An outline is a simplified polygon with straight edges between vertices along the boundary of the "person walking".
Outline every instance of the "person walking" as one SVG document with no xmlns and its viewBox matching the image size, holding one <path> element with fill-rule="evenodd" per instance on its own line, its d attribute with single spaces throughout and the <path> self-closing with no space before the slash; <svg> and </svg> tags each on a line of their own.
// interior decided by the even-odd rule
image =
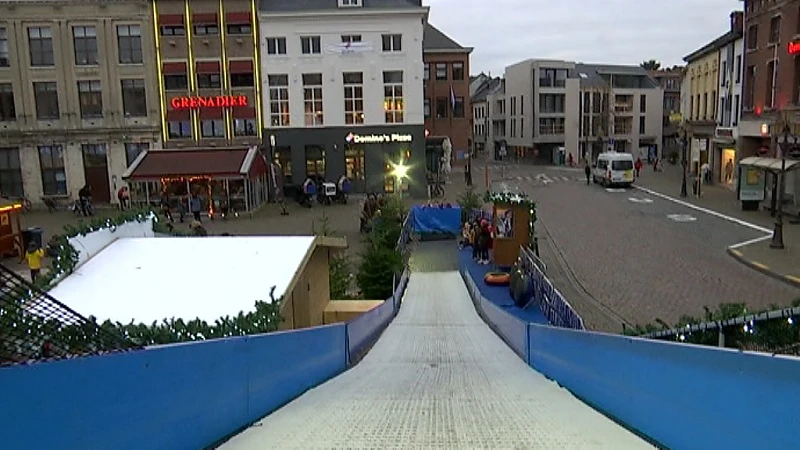
<svg viewBox="0 0 800 450">
<path fill-rule="evenodd" d="M 635 178 L 639 179 L 641 168 L 642 170 L 643 164 L 641 158 L 637 158 L 637 159 L 634 164 L 634 166 Z"/>
<path fill-rule="evenodd" d="M 585 165 L 584 170 L 586 178 L 587 185 L 590 185 L 591 169 L 589 164 L 588 161 Z"/>
<path fill-rule="evenodd" d="M 32 283 L 36 283 L 41 270 L 41 262 L 45 255 L 45 251 L 35 242 L 31 242 L 28 247 L 25 256 L 30 272 L 31 280 Z"/>
<path fill-rule="evenodd" d="M 195 195 L 190 198 L 189 204 L 190 210 L 193 216 L 194 220 L 200 223 L 202 222 L 201 218 L 202 202 L 199 195 Z"/>
</svg>

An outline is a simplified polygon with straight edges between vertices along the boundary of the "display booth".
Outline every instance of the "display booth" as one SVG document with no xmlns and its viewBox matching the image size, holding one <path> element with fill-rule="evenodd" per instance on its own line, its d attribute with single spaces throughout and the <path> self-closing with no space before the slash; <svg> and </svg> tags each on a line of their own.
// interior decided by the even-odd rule
<svg viewBox="0 0 800 450">
<path fill-rule="evenodd" d="M 24 253 L 21 223 L 20 216 L 23 206 L 22 204 L 8 201 L 0 201 L 0 253 L 4 256 L 22 256 Z"/>
<path fill-rule="evenodd" d="M 492 206 L 492 223 L 495 233 L 495 237 L 493 246 L 494 264 L 500 267 L 511 267 L 518 260 L 520 246 L 532 248 L 534 239 L 534 225 L 536 220 L 535 203 L 522 193 L 503 192 L 499 193 L 487 192 L 484 201 Z"/>
</svg>

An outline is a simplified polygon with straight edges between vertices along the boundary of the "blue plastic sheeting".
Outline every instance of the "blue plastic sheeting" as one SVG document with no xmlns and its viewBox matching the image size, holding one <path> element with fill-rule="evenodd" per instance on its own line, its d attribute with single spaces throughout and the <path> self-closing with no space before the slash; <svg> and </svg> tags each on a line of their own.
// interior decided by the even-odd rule
<svg viewBox="0 0 800 450">
<path fill-rule="evenodd" d="M 351 359 L 357 355 L 371 342 L 378 332 L 388 325 L 394 315 L 394 305 L 393 298 L 390 298 L 378 306 L 364 313 L 346 323 L 347 330 L 349 354 Z"/>
<path fill-rule="evenodd" d="M 462 272 L 467 271 L 475 282 L 483 297 L 506 312 L 519 319 L 525 322 L 544 324 L 548 324 L 547 319 L 539 308 L 535 303 L 524 309 L 517 307 L 514 303 L 507 286 L 492 286 L 488 285 L 483 281 L 486 274 L 494 268 L 490 265 L 480 265 L 471 259 L 472 251 L 469 247 L 459 251 L 459 261 Z"/>
<path fill-rule="evenodd" d="M 346 366 L 345 325 L 339 324 L 303 330 L 156 347 L 138 351 L 0 369 L 0 432 L 3 450 L 28 449 L 168 449 L 175 450 L 204 448 L 277 409 L 305 391 L 342 372 Z"/>
<path fill-rule="evenodd" d="M 428 207 L 414 206 L 410 212 L 413 222 L 415 233 L 434 233 L 441 234 L 445 233 L 456 234 L 460 234 L 461 224 L 461 207 L 442 208 L 438 207 Z"/>
<path fill-rule="evenodd" d="M 683 449 L 728 449 L 739 448 L 768 449 L 797 448 L 797 431 L 800 427 L 800 417 L 797 413 L 800 400 L 800 359 L 740 352 L 734 350 L 697 346 L 535 325 L 529 325 L 529 353 L 532 367 L 560 384 L 596 407 L 668 448 Z"/>
</svg>

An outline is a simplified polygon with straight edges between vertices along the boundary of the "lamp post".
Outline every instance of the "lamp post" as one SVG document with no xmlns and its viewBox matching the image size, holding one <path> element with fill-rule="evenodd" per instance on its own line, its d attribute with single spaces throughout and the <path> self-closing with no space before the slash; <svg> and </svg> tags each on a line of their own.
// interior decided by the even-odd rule
<svg viewBox="0 0 800 450">
<path fill-rule="evenodd" d="M 685 129 L 681 126 L 679 133 L 680 133 L 680 137 L 682 149 L 682 159 L 681 163 L 682 169 L 682 179 L 681 186 L 680 197 L 685 198 L 688 196 L 687 185 L 687 165 L 688 167 L 687 158 L 687 137 Z"/>
<path fill-rule="evenodd" d="M 781 170 L 779 176 L 778 190 L 777 207 L 777 211 L 770 248 L 775 249 L 784 249 L 785 247 L 783 240 L 783 199 L 785 187 L 785 179 L 786 161 L 785 156 L 790 147 L 789 139 L 790 135 L 790 129 L 788 123 L 785 123 L 783 131 L 783 141 L 779 144 L 781 149 Z"/>
</svg>

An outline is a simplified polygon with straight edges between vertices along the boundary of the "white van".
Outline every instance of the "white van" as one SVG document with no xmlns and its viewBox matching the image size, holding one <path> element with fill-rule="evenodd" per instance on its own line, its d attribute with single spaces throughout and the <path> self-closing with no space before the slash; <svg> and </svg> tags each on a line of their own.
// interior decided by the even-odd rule
<svg viewBox="0 0 800 450">
<path fill-rule="evenodd" d="M 607 152 L 599 155 L 597 161 L 593 166 L 592 179 L 594 183 L 599 183 L 605 186 L 621 185 L 627 187 L 633 184 L 634 180 L 634 162 L 633 155 L 627 153 Z"/>
</svg>

